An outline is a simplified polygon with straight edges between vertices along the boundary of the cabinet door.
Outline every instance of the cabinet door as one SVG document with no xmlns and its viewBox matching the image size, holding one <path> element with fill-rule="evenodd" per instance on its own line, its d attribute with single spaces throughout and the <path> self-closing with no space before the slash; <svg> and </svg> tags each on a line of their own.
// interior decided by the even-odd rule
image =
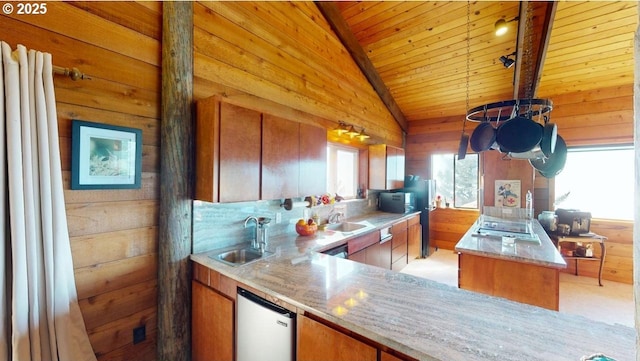
<svg viewBox="0 0 640 361">
<path fill-rule="evenodd" d="M 377 350 L 373 347 L 355 339 L 328 326 L 302 315 L 298 315 L 297 319 L 298 327 L 297 361 L 315 361 L 319 360 L 328 361 L 377 361 Z"/>
<path fill-rule="evenodd" d="M 299 144 L 300 149 L 299 153 L 300 157 L 300 178 L 298 196 L 304 196 L 324 194 L 327 188 L 326 180 L 327 168 L 327 135 L 325 129 L 306 124 L 299 124 L 300 129 Z"/>
<path fill-rule="evenodd" d="M 404 187 L 404 170 L 405 164 L 404 149 L 390 146 L 387 146 L 386 183 L 386 189 L 399 189 Z"/>
<path fill-rule="evenodd" d="M 409 220 L 408 233 L 408 263 L 415 259 L 422 257 L 421 253 L 422 243 L 422 227 L 418 220 L 420 220 L 419 216 L 415 216 Z"/>
<path fill-rule="evenodd" d="M 259 112 L 225 103 L 221 103 L 220 121 L 220 193 L 219 198 L 221 202 L 232 202 L 259 200 L 260 182 L 261 140 L 261 113 Z"/>
<path fill-rule="evenodd" d="M 381 190 L 386 189 L 386 145 L 382 144 L 375 145 L 369 146 L 369 189 Z"/>
<path fill-rule="evenodd" d="M 363 249 L 359 251 L 351 254 L 348 257 L 349 261 L 350 260 L 364 264 L 366 264 L 366 249 Z"/>
<path fill-rule="evenodd" d="M 299 123 L 291 121 L 271 115 L 264 114 L 263 119 L 262 142 L 262 178 L 261 195 L 260 199 L 269 200 L 284 198 L 292 198 L 298 196 L 299 173 Z"/>
<path fill-rule="evenodd" d="M 192 281 L 192 357 L 193 361 L 204 361 L 214 359 L 222 361 L 233 361 L 234 355 L 234 306 L 233 301 L 219 294 L 213 290 L 196 281 Z"/>
<path fill-rule="evenodd" d="M 195 174 L 196 178 L 195 185 L 195 199 L 211 202 L 219 202 L 219 138 L 220 108 L 221 104 L 218 98 L 212 97 L 205 99 L 199 100 L 196 107 L 197 113 L 195 131 L 195 155 L 196 169 Z"/>
<path fill-rule="evenodd" d="M 366 249 L 366 264 L 375 266 L 383 268 L 389 270 L 391 269 L 391 260 L 392 242 L 388 241 L 384 243 L 377 243 L 371 246 Z"/>
</svg>

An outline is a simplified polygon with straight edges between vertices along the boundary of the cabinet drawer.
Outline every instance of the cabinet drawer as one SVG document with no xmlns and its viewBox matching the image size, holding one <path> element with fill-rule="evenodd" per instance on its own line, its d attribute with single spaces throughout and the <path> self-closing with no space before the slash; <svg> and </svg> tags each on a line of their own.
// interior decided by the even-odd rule
<svg viewBox="0 0 640 361">
<path fill-rule="evenodd" d="M 391 233 L 395 236 L 396 235 L 407 229 L 407 224 L 408 224 L 407 220 L 402 220 L 404 221 L 401 221 L 392 225 Z"/>
<path fill-rule="evenodd" d="M 380 242 L 380 235 L 379 231 L 376 231 L 354 238 L 348 241 L 348 254 L 350 255 L 359 251 L 369 246 Z"/>
</svg>

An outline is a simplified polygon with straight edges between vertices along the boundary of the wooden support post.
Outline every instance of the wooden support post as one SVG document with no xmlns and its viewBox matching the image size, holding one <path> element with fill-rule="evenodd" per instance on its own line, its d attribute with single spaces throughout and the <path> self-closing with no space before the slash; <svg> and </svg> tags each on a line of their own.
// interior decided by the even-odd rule
<svg viewBox="0 0 640 361">
<path fill-rule="evenodd" d="M 192 219 L 193 127 L 193 2 L 163 2 L 162 55 L 162 106 L 160 160 L 161 158 L 158 275 L 158 315 L 157 360 L 186 361 L 191 360 L 191 346 L 190 311 L 191 299 L 190 284 L 191 274 L 189 257 L 192 243 L 191 230 Z"/>
</svg>

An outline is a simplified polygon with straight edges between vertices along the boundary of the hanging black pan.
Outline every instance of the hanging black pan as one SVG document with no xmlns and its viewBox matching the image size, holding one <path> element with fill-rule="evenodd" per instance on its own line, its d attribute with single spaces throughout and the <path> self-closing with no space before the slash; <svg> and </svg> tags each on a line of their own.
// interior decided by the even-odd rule
<svg viewBox="0 0 640 361">
<path fill-rule="evenodd" d="M 496 140 L 503 152 L 522 153 L 532 150 L 535 146 L 539 144 L 543 136 L 543 126 L 540 124 L 528 118 L 521 116 L 517 116 L 501 124 L 498 128 L 496 134 Z"/>
<path fill-rule="evenodd" d="M 545 156 L 549 157 L 555 150 L 557 139 L 557 125 L 548 121 L 546 118 L 543 132 L 543 136 L 540 142 L 540 147 Z"/>
<path fill-rule="evenodd" d="M 567 156 L 567 150 L 566 143 L 560 135 L 557 135 L 556 143 L 554 152 L 546 159 L 533 159 L 529 160 L 530 164 L 543 176 L 547 178 L 552 178 L 561 172 L 565 165 Z"/>
<path fill-rule="evenodd" d="M 473 151 L 478 152 L 489 150 L 496 140 L 496 133 L 495 129 L 489 121 L 481 122 L 474 130 L 470 138 L 470 144 Z"/>
</svg>

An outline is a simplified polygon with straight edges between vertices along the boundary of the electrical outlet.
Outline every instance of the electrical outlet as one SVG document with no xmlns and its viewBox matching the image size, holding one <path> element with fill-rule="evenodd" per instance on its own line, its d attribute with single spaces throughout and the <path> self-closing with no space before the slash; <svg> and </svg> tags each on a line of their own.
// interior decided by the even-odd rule
<svg viewBox="0 0 640 361">
<path fill-rule="evenodd" d="M 147 326 L 143 325 L 133 329 L 133 344 L 136 344 L 142 342 L 146 339 L 146 327 Z"/>
<path fill-rule="evenodd" d="M 276 212 L 275 215 L 275 223 L 278 224 L 282 222 L 282 216 L 281 212 Z"/>
</svg>

